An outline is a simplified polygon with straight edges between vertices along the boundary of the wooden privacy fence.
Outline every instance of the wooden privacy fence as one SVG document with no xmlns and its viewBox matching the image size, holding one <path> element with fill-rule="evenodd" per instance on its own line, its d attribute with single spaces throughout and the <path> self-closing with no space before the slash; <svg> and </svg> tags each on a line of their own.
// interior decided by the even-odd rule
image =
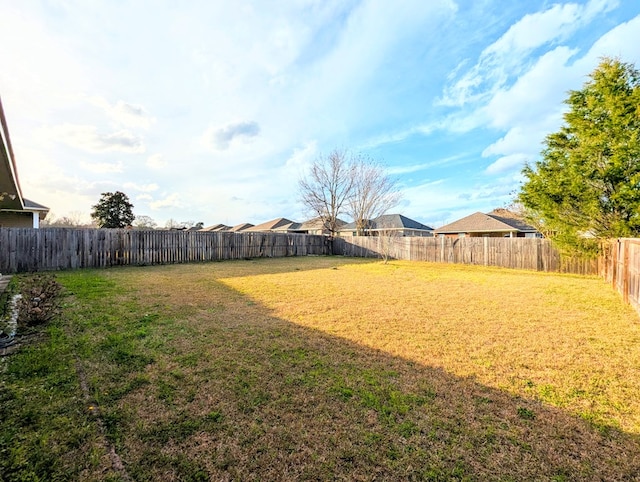
<svg viewBox="0 0 640 482">
<path fill-rule="evenodd" d="M 145 265 L 183 263 L 246 258 L 316 255 L 329 254 L 325 236 L 300 234 L 208 232 L 188 231 L 146 231 L 119 229 L 19 228 L 0 228 L 0 273 L 9 273 L 84 268 L 100 268 L 118 265 Z"/>
<path fill-rule="evenodd" d="M 601 271 L 601 260 L 595 259 L 575 258 L 562 256 L 547 239 L 531 238 L 515 238 L 469 237 L 463 238 L 370 236 L 372 237 L 358 237 L 338 238 L 334 240 L 333 250 L 334 254 L 361 257 L 371 257 L 421 261 L 469 264 L 542 271 L 559 272 L 589 275 L 598 275 Z"/>
<path fill-rule="evenodd" d="M 612 287 L 622 294 L 624 301 L 630 304 L 640 313 L 640 239 L 626 238 L 619 239 L 610 241 L 604 245 L 603 256 L 604 260 L 602 276 L 611 283 Z"/>
<path fill-rule="evenodd" d="M 597 259 L 574 258 L 562 256 L 547 239 L 511 238 L 440 238 L 383 236 L 338 238 L 334 239 L 331 247 L 326 237 L 317 235 L 268 233 L 246 233 L 179 231 L 144 231 L 132 230 L 49 228 L 38 229 L 24 228 L 0 228 L 0 273 L 9 273 L 84 268 L 100 268 L 118 265 L 146 265 L 184 263 L 234 259 L 335 254 L 339 255 L 481 265 L 520 269 L 602 276 L 640 313 L 640 239 L 623 238 L 604 243 L 602 256 Z"/>
</svg>

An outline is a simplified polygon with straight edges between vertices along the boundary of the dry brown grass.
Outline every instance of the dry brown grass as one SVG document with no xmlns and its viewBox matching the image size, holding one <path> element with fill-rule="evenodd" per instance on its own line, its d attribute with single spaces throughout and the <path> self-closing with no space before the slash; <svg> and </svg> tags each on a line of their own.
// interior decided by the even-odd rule
<svg viewBox="0 0 640 482">
<path fill-rule="evenodd" d="M 63 274 L 61 279 L 77 296 L 67 309 L 70 328 L 104 417 L 108 436 L 135 480 L 619 480 L 640 478 L 640 326 L 637 316 L 599 279 L 483 268 L 403 262 L 384 263 L 340 258 L 310 257 L 100 271 Z"/>
<path fill-rule="evenodd" d="M 637 314 L 598 278 L 485 268 L 396 261 L 386 265 L 382 263 L 363 263 L 341 266 L 337 269 L 325 269 L 287 273 L 270 273 L 225 277 L 221 274 L 221 282 L 271 310 L 279 318 L 428 366 L 438 367 L 458 377 L 472 377 L 480 383 L 530 398 L 537 398 L 594 421 L 617 426 L 631 433 L 640 433 L 640 327 Z"/>
</svg>

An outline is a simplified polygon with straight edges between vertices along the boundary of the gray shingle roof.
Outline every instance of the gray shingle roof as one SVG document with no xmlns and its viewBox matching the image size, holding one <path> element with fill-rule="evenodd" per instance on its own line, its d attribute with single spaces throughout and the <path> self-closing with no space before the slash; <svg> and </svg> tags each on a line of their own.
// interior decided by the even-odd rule
<svg viewBox="0 0 640 482">
<path fill-rule="evenodd" d="M 25 198 L 23 198 L 25 208 L 27 209 L 40 210 L 45 211 L 49 211 L 49 208 L 45 206 Z"/>
<path fill-rule="evenodd" d="M 275 230 L 279 228 L 282 229 L 293 224 L 298 224 L 286 218 L 276 218 L 278 219 L 271 220 L 249 228 L 246 230 L 251 231 L 268 231 Z"/>
<path fill-rule="evenodd" d="M 483 232 L 511 232 L 515 231 L 522 232 L 537 232 L 535 228 L 525 223 L 519 219 L 509 217 L 499 216 L 493 213 L 483 214 L 485 213 L 477 212 L 436 229 L 435 233 L 460 233 Z"/>
<path fill-rule="evenodd" d="M 369 221 L 369 225 L 368 229 L 373 230 L 396 229 L 403 229 L 420 230 L 431 231 L 434 229 L 430 227 L 400 214 L 389 214 L 387 215 L 383 215 Z M 339 230 L 343 230 L 347 231 L 356 229 L 355 221 L 344 226 Z"/>
</svg>

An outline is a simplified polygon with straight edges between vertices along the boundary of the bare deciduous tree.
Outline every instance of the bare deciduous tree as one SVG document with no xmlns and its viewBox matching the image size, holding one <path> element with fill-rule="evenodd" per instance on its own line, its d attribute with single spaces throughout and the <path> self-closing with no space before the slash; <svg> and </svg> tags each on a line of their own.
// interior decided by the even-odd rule
<svg viewBox="0 0 640 482">
<path fill-rule="evenodd" d="M 78 211 L 72 211 L 66 216 L 56 217 L 51 211 L 48 215 L 40 224 L 41 227 L 62 227 L 85 228 L 95 228 L 96 224 L 88 219 L 85 215 Z"/>
<path fill-rule="evenodd" d="M 401 196 L 395 180 L 391 179 L 377 162 L 365 157 L 358 157 L 352 168 L 352 191 L 347 204 L 347 212 L 353 219 L 356 225 L 356 234 L 360 236 L 365 235 L 369 221 L 383 214 L 399 203 Z"/>
<path fill-rule="evenodd" d="M 165 226 L 165 228 L 168 229 L 174 229 L 179 228 L 181 227 L 181 223 L 172 218 L 170 218 L 166 221 Z"/>
<path fill-rule="evenodd" d="M 388 263 L 389 259 L 393 259 L 394 248 L 397 246 L 398 240 L 402 237 L 399 231 L 395 229 L 384 229 L 378 232 L 379 239 L 380 253 L 383 259 L 385 265 Z"/>
<path fill-rule="evenodd" d="M 157 223 L 150 216 L 144 215 L 137 215 L 134 220 L 133 225 L 136 229 L 146 229 L 151 230 L 157 228 Z"/>
<path fill-rule="evenodd" d="M 330 235 L 334 236 L 338 228 L 337 220 L 352 192 L 354 180 L 353 171 L 354 162 L 351 155 L 343 150 L 335 149 L 327 156 L 322 156 L 316 159 L 311 166 L 309 175 L 299 181 L 300 196 L 303 203 L 322 223 L 323 228 L 329 231 Z"/>
<path fill-rule="evenodd" d="M 401 197 L 395 181 L 387 176 L 382 166 L 370 158 L 359 155 L 355 156 L 343 150 L 335 149 L 328 156 L 319 158 L 312 164 L 309 176 L 299 181 L 302 202 L 322 221 L 323 226 L 333 236 L 338 231 L 337 219 L 343 211 L 355 221 L 357 235 L 365 235 L 369 220 L 378 217 L 397 204 Z"/>
</svg>

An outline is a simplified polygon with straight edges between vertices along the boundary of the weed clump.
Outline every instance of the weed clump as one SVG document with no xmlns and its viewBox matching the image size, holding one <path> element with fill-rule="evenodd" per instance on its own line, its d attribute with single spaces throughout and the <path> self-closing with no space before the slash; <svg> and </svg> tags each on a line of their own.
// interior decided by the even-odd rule
<svg viewBox="0 0 640 482">
<path fill-rule="evenodd" d="M 18 318 L 20 322 L 29 327 L 40 325 L 49 321 L 60 313 L 61 301 L 62 285 L 57 282 L 53 274 L 35 274 L 21 280 L 20 285 L 20 289 L 21 297 L 18 303 Z"/>
</svg>

